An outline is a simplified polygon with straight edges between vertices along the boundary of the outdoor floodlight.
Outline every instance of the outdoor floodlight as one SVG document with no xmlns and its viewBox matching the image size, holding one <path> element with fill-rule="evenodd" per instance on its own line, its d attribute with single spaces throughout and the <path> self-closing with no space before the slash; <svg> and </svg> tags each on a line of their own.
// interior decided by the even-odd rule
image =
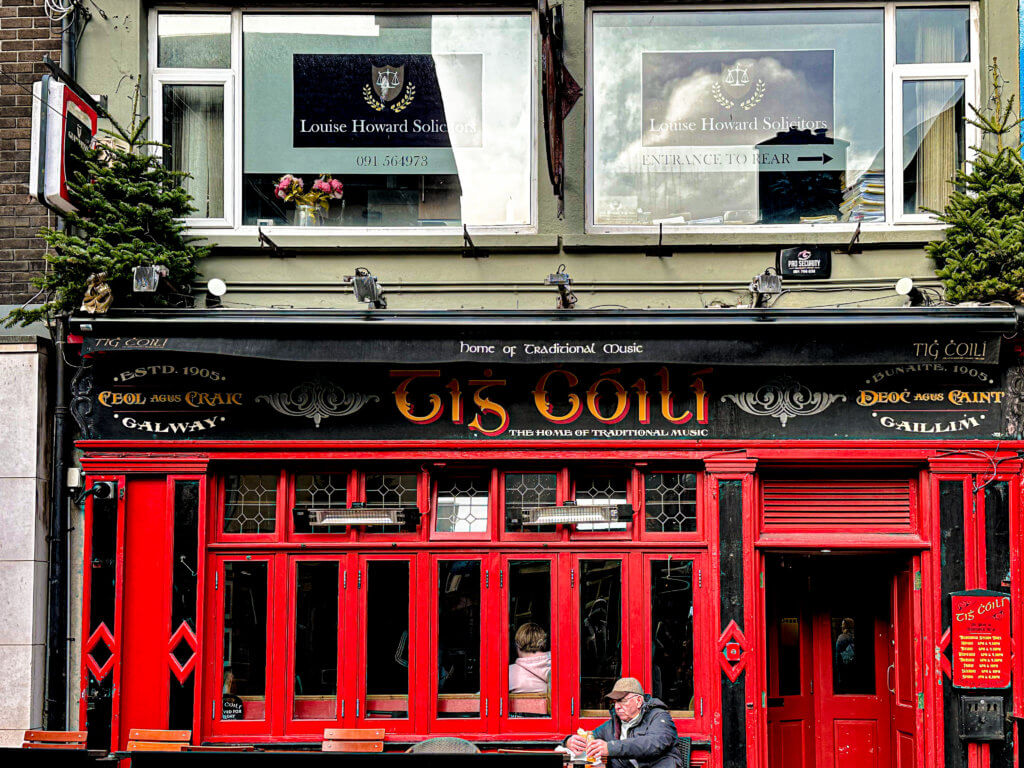
<svg viewBox="0 0 1024 768">
<path fill-rule="evenodd" d="M 132 273 L 132 291 L 135 293 L 155 293 L 159 288 L 160 281 L 162 277 L 166 277 L 168 273 L 167 267 L 162 265 L 141 265 L 133 268 Z"/>
<path fill-rule="evenodd" d="M 896 282 L 895 287 L 895 291 L 898 295 L 905 296 L 908 300 L 910 306 L 922 306 L 925 302 L 925 298 L 923 293 L 915 286 L 912 278 L 908 277 L 903 277 Z"/>
<path fill-rule="evenodd" d="M 548 275 L 544 281 L 544 285 L 551 285 L 555 286 L 558 292 L 558 299 L 556 303 L 556 308 L 561 309 L 573 309 L 577 302 L 577 298 L 572 290 L 572 281 L 570 276 L 566 270 L 565 264 L 560 264 L 556 272 Z"/>
<path fill-rule="evenodd" d="M 370 273 L 368 269 L 360 267 L 356 269 L 354 275 L 344 277 L 344 281 L 352 285 L 354 296 L 358 302 L 371 304 L 376 309 L 382 309 L 388 307 L 382 288 L 379 284 L 377 278 Z"/>
<path fill-rule="evenodd" d="M 208 281 L 205 302 L 206 308 L 218 308 L 222 306 L 222 297 L 227 293 L 227 284 L 221 279 L 217 278 L 213 278 Z"/>
<path fill-rule="evenodd" d="M 748 288 L 753 296 L 753 307 L 761 307 L 765 306 L 764 301 L 767 297 L 780 295 L 783 293 L 782 284 L 782 279 L 777 270 L 773 267 L 768 267 L 762 273 L 755 276 L 752 280 Z"/>
</svg>

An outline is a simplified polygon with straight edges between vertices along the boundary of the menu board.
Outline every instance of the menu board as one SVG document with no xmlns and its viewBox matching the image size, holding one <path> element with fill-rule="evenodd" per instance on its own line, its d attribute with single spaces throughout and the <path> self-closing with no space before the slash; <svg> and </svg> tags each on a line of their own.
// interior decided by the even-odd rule
<svg viewBox="0 0 1024 768">
<path fill-rule="evenodd" d="M 1010 598 L 1007 594 L 986 590 L 973 590 L 952 594 L 953 686 L 961 688 L 984 689 L 1008 688 L 1011 684 L 1010 617 Z"/>
</svg>

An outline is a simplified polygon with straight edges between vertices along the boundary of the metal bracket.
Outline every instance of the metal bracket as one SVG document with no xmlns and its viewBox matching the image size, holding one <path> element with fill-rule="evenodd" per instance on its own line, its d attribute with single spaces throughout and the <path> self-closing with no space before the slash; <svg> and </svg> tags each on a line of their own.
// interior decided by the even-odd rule
<svg viewBox="0 0 1024 768">
<path fill-rule="evenodd" d="M 263 232 L 262 227 L 258 227 L 258 239 L 260 244 L 260 248 L 268 247 L 272 250 L 271 257 L 284 258 L 295 258 L 296 254 L 293 252 L 287 252 L 273 241 L 267 234 Z"/>
<path fill-rule="evenodd" d="M 659 227 L 658 242 L 656 246 L 646 249 L 645 254 L 647 257 L 668 258 L 673 256 L 673 249 L 669 246 L 663 245 L 663 222 L 659 222 Z"/>
<path fill-rule="evenodd" d="M 846 248 L 846 255 L 855 255 L 863 253 L 863 249 L 859 243 L 859 239 L 861 234 L 861 222 L 858 221 L 856 228 L 851 239 Z"/>
<path fill-rule="evenodd" d="M 464 245 L 462 254 L 463 258 L 488 258 L 490 254 L 488 250 L 476 247 L 468 232 L 468 227 L 464 224 L 463 229 L 464 241 Z"/>
<path fill-rule="evenodd" d="M 43 55 L 42 63 L 50 70 L 53 77 L 68 86 L 72 91 L 95 109 L 99 115 L 107 119 L 112 119 L 107 109 L 108 101 L 106 95 L 101 96 L 98 102 L 76 81 L 47 55 Z"/>
</svg>

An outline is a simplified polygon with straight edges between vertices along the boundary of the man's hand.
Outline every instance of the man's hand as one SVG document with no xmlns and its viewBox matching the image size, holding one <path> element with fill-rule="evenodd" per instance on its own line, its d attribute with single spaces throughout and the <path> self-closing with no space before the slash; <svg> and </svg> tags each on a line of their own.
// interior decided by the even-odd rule
<svg viewBox="0 0 1024 768">
<path fill-rule="evenodd" d="M 598 739 L 594 739 L 586 748 L 586 754 L 588 758 L 602 758 L 601 762 L 608 754 L 608 746 L 606 741 Z"/>
<path fill-rule="evenodd" d="M 586 742 L 585 738 L 580 736 L 577 734 L 573 734 L 567 740 L 566 745 L 574 754 L 582 752 L 586 746 Z"/>
</svg>

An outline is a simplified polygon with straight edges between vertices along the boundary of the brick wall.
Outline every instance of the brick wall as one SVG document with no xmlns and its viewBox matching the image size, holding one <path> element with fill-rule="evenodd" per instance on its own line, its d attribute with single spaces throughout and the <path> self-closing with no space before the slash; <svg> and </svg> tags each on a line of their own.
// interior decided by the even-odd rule
<svg viewBox="0 0 1024 768">
<path fill-rule="evenodd" d="M 41 62 L 44 55 L 48 55 L 55 61 L 60 62 L 60 22 L 51 22 L 45 14 L 42 0 L 0 0 L 0 133 L 0 304 L 22 303 L 36 293 L 29 280 L 42 270 L 45 244 L 36 235 L 40 227 L 47 224 L 47 209 L 31 202 L 28 193 L 30 150 L 31 97 L 26 91 L 47 71 Z"/>
</svg>

